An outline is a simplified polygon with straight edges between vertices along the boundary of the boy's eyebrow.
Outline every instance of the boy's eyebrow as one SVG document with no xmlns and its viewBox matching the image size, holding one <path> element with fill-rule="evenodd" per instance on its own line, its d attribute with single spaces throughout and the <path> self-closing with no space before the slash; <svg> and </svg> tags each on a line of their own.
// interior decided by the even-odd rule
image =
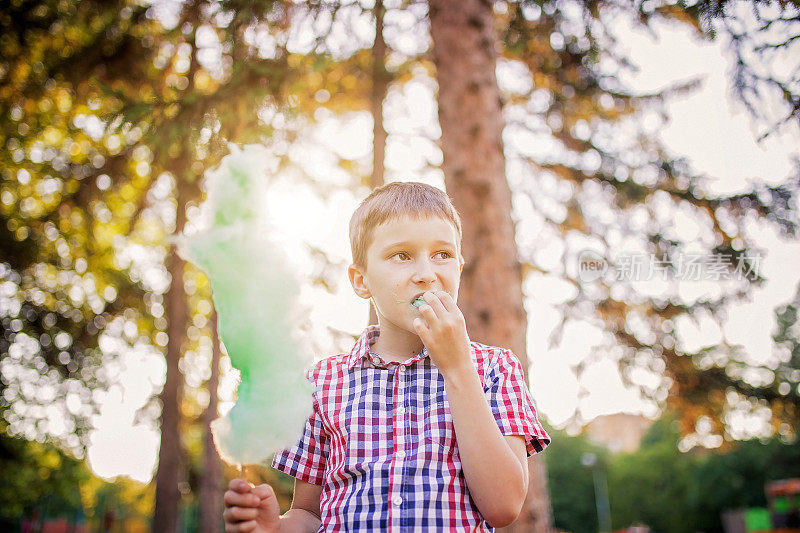
<svg viewBox="0 0 800 533">
<path fill-rule="evenodd" d="M 417 242 L 411 241 L 402 241 L 400 242 L 394 243 L 384 248 L 384 251 L 387 251 L 393 248 L 401 246 L 412 246 L 418 243 Z M 455 244 L 450 241 L 441 240 L 433 241 L 436 245 L 446 245 L 451 247 L 455 247 Z"/>
</svg>

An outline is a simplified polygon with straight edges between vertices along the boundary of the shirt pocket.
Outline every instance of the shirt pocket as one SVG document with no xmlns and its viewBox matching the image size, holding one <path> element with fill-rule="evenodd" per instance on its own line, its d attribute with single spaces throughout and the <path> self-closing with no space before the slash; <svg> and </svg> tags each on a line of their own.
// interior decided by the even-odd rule
<svg viewBox="0 0 800 533">
<path fill-rule="evenodd" d="M 451 414 L 449 410 L 446 406 L 437 406 L 427 413 L 423 427 L 423 445 L 426 450 L 433 451 L 441 451 L 452 452 L 456 444 L 455 432 Z"/>
</svg>

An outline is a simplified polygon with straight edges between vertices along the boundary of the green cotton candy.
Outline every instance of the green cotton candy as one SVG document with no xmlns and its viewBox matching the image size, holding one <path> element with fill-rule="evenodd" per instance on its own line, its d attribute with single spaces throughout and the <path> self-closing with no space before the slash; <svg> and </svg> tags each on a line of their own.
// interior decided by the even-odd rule
<svg viewBox="0 0 800 533">
<path fill-rule="evenodd" d="M 213 422 L 211 428 L 217 450 L 225 462 L 239 465 L 264 463 L 277 451 L 295 444 L 312 409 L 313 387 L 306 378 L 305 370 L 311 361 L 310 351 L 303 349 L 303 341 L 292 332 L 302 312 L 298 307 L 299 283 L 289 268 L 281 247 L 269 238 L 262 213 L 267 191 L 266 170 L 271 163 L 263 148 L 253 145 L 240 149 L 230 144 L 232 153 L 223 159 L 218 169 L 209 176 L 207 198 L 202 208 L 210 225 L 198 233 L 177 238 L 179 253 L 204 271 L 209 278 L 219 322 L 218 330 L 233 365 L 242 374 L 236 403 L 229 413 Z"/>
</svg>

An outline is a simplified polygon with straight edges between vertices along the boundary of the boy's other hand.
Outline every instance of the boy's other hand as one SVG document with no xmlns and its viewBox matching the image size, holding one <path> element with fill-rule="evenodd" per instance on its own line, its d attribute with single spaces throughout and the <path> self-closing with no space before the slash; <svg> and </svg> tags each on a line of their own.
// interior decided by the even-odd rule
<svg viewBox="0 0 800 533">
<path fill-rule="evenodd" d="M 470 343 L 464 317 L 450 294 L 444 291 L 427 291 L 422 296 L 426 303 L 418 308 L 423 318 L 415 318 L 413 324 L 417 333 L 427 348 L 432 360 L 443 374 L 453 371 L 471 368 Z"/>
<path fill-rule="evenodd" d="M 274 533 L 280 531 L 280 515 L 278 503 L 272 487 L 266 484 L 255 486 L 241 479 L 232 479 L 227 490 L 224 494 L 224 500 L 225 510 L 223 515 L 226 533 Z"/>
</svg>

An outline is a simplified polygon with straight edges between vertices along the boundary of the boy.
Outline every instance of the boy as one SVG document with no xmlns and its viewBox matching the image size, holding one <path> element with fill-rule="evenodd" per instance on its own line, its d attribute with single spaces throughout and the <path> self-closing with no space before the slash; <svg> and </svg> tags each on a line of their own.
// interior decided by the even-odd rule
<svg viewBox="0 0 800 533">
<path fill-rule="evenodd" d="M 315 387 L 313 411 L 297 444 L 275 455 L 272 466 L 296 478 L 292 508 L 281 517 L 270 485 L 252 486 L 242 480 L 232 480 L 224 497 L 226 531 L 489 531 L 513 522 L 521 510 L 528 486 L 527 456 L 543 450 L 551 440 L 538 420 L 519 362 L 510 350 L 470 341 L 457 301 L 460 276 L 464 261 L 461 251 L 461 221 L 445 192 L 434 187 L 419 182 L 392 182 L 376 189 L 358 206 L 349 223 L 353 260 L 348 273 L 356 295 L 374 302 L 379 324 L 367 327 L 350 353 L 319 360 L 307 374 Z"/>
</svg>

